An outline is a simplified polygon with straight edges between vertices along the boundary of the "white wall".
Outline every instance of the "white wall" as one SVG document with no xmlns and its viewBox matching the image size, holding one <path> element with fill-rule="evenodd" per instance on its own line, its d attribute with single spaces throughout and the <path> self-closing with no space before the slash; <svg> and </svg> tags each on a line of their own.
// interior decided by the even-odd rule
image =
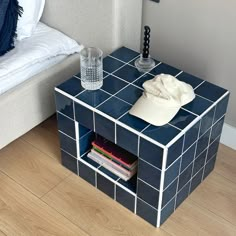
<svg viewBox="0 0 236 236">
<path fill-rule="evenodd" d="M 152 28 L 151 44 L 151 52 L 152 56 L 202 78 L 226 88 L 231 91 L 231 97 L 226 122 L 236 127 L 236 0 L 161 0 L 159 4 L 153 2 L 148 0 L 144 0 L 143 13 L 143 25 L 147 24 Z"/>
</svg>

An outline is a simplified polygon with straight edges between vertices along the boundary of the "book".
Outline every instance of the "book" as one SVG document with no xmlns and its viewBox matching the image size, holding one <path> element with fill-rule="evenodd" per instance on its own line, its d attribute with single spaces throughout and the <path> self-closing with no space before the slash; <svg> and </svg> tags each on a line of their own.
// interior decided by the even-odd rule
<svg viewBox="0 0 236 236">
<path fill-rule="evenodd" d="M 106 157 L 99 153 L 95 150 L 92 149 L 90 153 L 90 155 L 92 155 L 101 163 L 98 163 L 102 165 L 104 164 L 108 165 L 112 167 L 123 174 L 129 177 L 134 175 L 137 171 L 137 164 L 132 170 L 128 170 L 123 167 L 120 165 L 114 162 L 110 159 L 106 158 Z"/>
<path fill-rule="evenodd" d="M 132 154 L 120 147 L 104 138 L 103 138 L 100 136 L 98 136 L 96 140 L 92 142 L 93 148 L 105 156 L 111 159 L 112 159 L 118 163 L 122 164 L 125 167 L 129 169 L 132 169 L 136 164 L 137 166 L 137 156 L 136 156 Z"/>
<path fill-rule="evenodd" d="M 92 160 L 101 165 L 105 168 L 111 172 L 125 181 L 128 181 L 133 175 L 132 176 L 128 176 L 122 173 L 116 169 L 109 165 L 103 162 L 93 154 L 91 152 L 86 156 Z"/>
</svg>

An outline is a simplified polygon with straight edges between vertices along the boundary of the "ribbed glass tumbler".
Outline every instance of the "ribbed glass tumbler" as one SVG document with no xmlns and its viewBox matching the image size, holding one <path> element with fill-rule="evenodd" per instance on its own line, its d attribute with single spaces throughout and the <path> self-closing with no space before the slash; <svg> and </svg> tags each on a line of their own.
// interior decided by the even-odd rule
<svg viewBox="0 0 236 236">
<path fill-rule="evenodd" d="M 93 47 L 89 47 L 81 50 L 80 55 L 81 76 L 81 83 L 82 87 L 88 90 L 96 90 L 102 87 L 103 83 L 103 58 L 102 60 L 103 53 L 101 49 Z"/>
</svg>

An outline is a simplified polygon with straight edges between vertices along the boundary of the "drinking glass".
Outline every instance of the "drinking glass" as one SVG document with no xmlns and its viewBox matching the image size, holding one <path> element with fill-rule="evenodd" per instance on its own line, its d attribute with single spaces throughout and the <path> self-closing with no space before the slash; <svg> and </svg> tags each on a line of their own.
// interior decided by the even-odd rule
<svg viewBox="0 0 236 236">
<path fill-rule="evenodd" d="M 82 87 L 88 90 L 96 90 L 102 87 L 103 83 L 103 61 L 102 59 L 103 53 L 101 49 L 93 47 L 89 47 L 81 50 L 80 55 L 81 76 L 81 83 Z"/>
</svg>

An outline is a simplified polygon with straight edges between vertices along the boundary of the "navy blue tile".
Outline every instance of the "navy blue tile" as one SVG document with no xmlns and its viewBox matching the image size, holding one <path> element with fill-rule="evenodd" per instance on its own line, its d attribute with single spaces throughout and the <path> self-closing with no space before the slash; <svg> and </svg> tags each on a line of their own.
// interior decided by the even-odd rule
<svg viewBox="0 0 236 236">
<path fill-rule="evenodd" d="M 164 185 L 164 189 L 179 175 L 180 162 L 181 158 L 179 158 L 175 163 L 166 170 L 165 175 Z"/>
<path fill-rule="evenodd" d="M 79 176 L 85 180 L 92 185 L 95 186 L 95 171 L 83 163 L 79 161 Z"/>
<path fill-rule="evenodd" d="M 178 158 L 179 158 L 182 153 L 183 145 L 184 136 L 181 137 L 173 144 L 169 147 L 168 152 L 167 160 L 167 164 L 166 168 L 167 168 Z"/>
<path fill-rule="evenodd" d="M 59 131 L 60 146 L 61 148 L 70 154 L 75 157 L 77 157 L 76 141 L 73 139 L 65 135 L 60 132 Z"/>
<path fill-rule="evenodd" d="M 188 184 L 187 184 L 178 192 L 176 202 L 176 208 L 188 197 L 190 185 L 190 180 Z"/>
<path fill-rule="evenodd" d="M 101 88 L 111 94 L 115 94 L 116 93 L 123 88 L 129 84 L 124 81 L 111 75 L 110 76 L 106 77 L 103 82 L 103 87 Z"/>
<path fill-rule="evenodd" d="M 215 111 L 215 107 L 213 108 L 205 115 L 203 117 L 201 120 L 200 134 L 199 134 L 200 136 L 206 132 L 212 125 L 214 115 Z"/>
<path fill-rule="evenodd" d="M 193 101 L 189 103 L 184 106 L 183 107 L 189 111 L 190 111 L 198 115 L 200 115 L 204 112 L 213 104 L 212 102 L 205 99 L 201 97 L 198 96 L 197 95 Z"/>
<path fill-rule="evenodd" d="M 93 107 L 95 107 L 102 103 L 103 102 L 111 96 L 105 92 L 101 90 L 90 91 L 86 90 L 76 97 L 77 98 L 82 101 Z"/>
<path fill-rule="evenodd" d="M 156 210 L 141 200 L 139 199 L 137 199 L 137 215 L 139 216 L 151 224 L 156 227 L 157 219 L 157 214 L 158 214 L 157 210 Z"/>
<path fill-rule="evenodd" d="M 73 105 L 73 101 L 69 98 L 57 92 L 55 92 L 55 98 L 56 106 L 56 110 L 64 114 L 73 119 L 74 119 Z"/>
<path fill-rule="evenodd" d="M 197 186 L 201 183 L 203 174 L 203 167 L 193 178 L 191 182 L 191 186 L 190 191 L 192 194 L 193 190 L 195 190 Z"/>
<path fill-rule="evenodd" d="M 107 77 L 109 74 L 107 72 L 103 71 L 103 78 Z"/>
<path fill-rule="evenodd" d="M 95 114 L 95 121 L 96 133 L 97 133 L 109 140 L 113 142 L 115 142 L 115 123 L 100 115 L 96 113 Z"/>
<path fill-rule="evenodd" d="M 206 150 L 202 153 L 195 159 L 194 164 L 193 172 L 193 176 L 204 166 L 206 158 L 207 150 Z"/>
<path fill-rule="evenodd" d="M 146 182 L 152 186 L 158 189 L 160 188 L 160 185 L 161 171 L 152 166 L 141 160 L 139 160 L 138 165 L 138 177 L 142 180 Z"/>
<path fill-rule="evenodd" d="M 159 142 L 164 145 L 168 144 L 174 137 L 180 133 L 181 132 L 177 129 L 167 124 L 163 126 L 154 126 L 152 125 L 146 129 L 143 133 L 153 139 Z"/>
<path fill-rule="evenodd" d="M 76 174 L 77 174 L 77 159 L 76 159 L 68 154 L 62 150 L 61 151 L 61 161 L 63 166 L 64 166 L 71 171 Z"/>
<path fill-rule="evenodd" d="M 74 121 L 65 116 L 60 114 L 61 113 L 57 113 L 57 120 L 58 130 L 59 130 L 73 138 L 75 138 L 75 125 Z"/>
<path fill-rule="evenodd" d="M 216 106 L 216 110 L 214 119 L 214 123 L 223 116 L 226 112 L 229 100 L 229 95 L 226 96 L 226 97 L 219 102 Z"/>
<path fill-rule="evenodd" d="M 71 78 L 58 86 L 56 87 L 63 91 L 73 96 L 75 96 L 80 93 L 80 92 L 84 90 L 81 85 L 81 81 L 77 78 L 75 77 L 73 77 Z"/>
<path fill-rule="evenodd" d="M 150 74 L 145 74 L 133 83 L 135 84 L 135 85 L 141 88 L 143 88 L 143 86 L 142 86 L 145 81 L 150 80 L 154 78 L 154 76 Z"/>
<path fill-rule="evenodd" d="M 178 78 L 179 80 L 189 84 L 194 88 L 201 84 L 203 81 L 203 80 L 195 76 L 189 74 L 185 72 L 184 72 L 177 76 L 177 80 Z"/>
<path fill-rule="evenodd" d="M 164 209 L 162 209 L 161 213 L 161 217 L 160 224 L 163 224 L 167 219 L 174 211 L 175 203 L 175 198 L 169 202 Z"/>
<path fill-rule="evenodd" d="M 122 127 L 118 125 L 117 125 L 116 129 L 117 139 L 117 145 L 123 148 L 129 152 L 137 156 L 138 146 L 138 137 L 137 135 Z"/>
<path fill-rule="evenodd" d="M 213 155 L 217 154 L 220 142 L 220 137 L 216 139 L 209 147 L 207 155 L 207 162 L 211 157 L 212 159 Z"/>
<path fill-rule="evenodd" d="M 75 103 L 75 117 L 76 121 L 77 121 L 82 125 L 92 130 L 94 129 L 93 124 L 93 112 L 87 108 L 77 103 Z"/>
<path fill-rule="evenodd" d="M 137 179 L 137 174 L 133 176 L 130 180 L 126 181 L 125 181 L 121 179 L 118 181 L 118 182 L 127 188 L 131 191 L 135 193 L 136 193 Z"/>
<path fill-rule="evenodd" d="M 163 192 L 162 207 L 163 207 L 175 196 L 177 189 L 177 187 L 178 179 L 177 179 Z"/>
<path fill-rule="evenodd" d="M 183 189 L 183 187 L 186 183 L 190 181 L 192 173 L 193 164 L 192 164 L 180 174 L 179 179 L 178 192 L 182 187 Z"/>
<path fill-rule="evenodd" d="M 178 113 L 175 116 L 169 123 L 181 129 L 183 129 L 189 125 L 197 116 L 194 115 L 182 109 L 180 109 Z"/>
<path fill-rule="evenodd" d="M 100 165 L 94 161 L 87 157 L 87 155 L 85 155 L 81 158 L 84 160 L 88 163 L 96 168 L 98 168 Z"/>
<path fill-rule="evenodd" d="M 78 123 L 79 134 L 79 138 L 80 138 L 86 134 L 91 131 L 91 130 L 82 125 Z"/>
<path fill-rule="evenodd" d="M 139 55 L 139 53 L 130 49 L 125 47 L 122 47 L 118 49 L 112 53 L 111 52 L 111 56 L 112 56 L 127 63 L 127 62 L 131 61 L 131 60 Z"/>
<path fill-rule="evenodd" d="M 140 180 L 138 180 L 137 195 L 138 197 L 146 202 L 156 208 L 158 208 L 159 195 L 159 191 L 146 184 Z"/>
<path fill-rule="evenodd" d="M 133 105 L 141 96 L 143 92 L 142 90 L 132 85 L 129 85 L 128 87 L 119 92 L 116 96 Z"/>
<path fill-rule="evenodd" d="M 135 197 L 123 189 L 118 186 L 116 186 L 116 201 L 118 202 L 131 211 L 134 212 L 135 198 Z"/>
<path fill-rule="evenodd" d="M 117 180 L 120 178 L 114 174 L 102 166 L 100 167 L 99 168 L 100 172 L 101 171 L 108 176 L 116 181 Z"/>
<path fill-rule="evenodd" d="M 81 138 L 79 139 L 80 155 L 81 156 L 85 154 L 85 153 L 91 149 L 92 145 L 91 143 L 92 143 L 93 140 L 94 142 L 95 136 L 94 132 L 90 132 L 88 133 Z"/>
<path fill-rule="evenodd" d="M 113 97 L 98 107 L 99 110 L 112 117 L 116 119 L 118 118 L 129 110 L 131 107 L 130 105 L 126 103 L 115 97 Z"/>
<path fill-rule="evenodd" d="M 114 199 L 114 183 L 113 183 L 109 180 L 103 176 L 98 173 L 97 174 L 97 188 L 109 196 Z"/>
<path fill-rule="evenodd" d="M 184 151 L 188 149 L 198 138 L 200 123 L 200 121 L 198 122 L 187 131 L 185 135 L 184 146 Z"/>
<path fill-rule="evenodd" d="M 140 147 L 139 154 L 140 158 L 141 158 L 149 163 L 150 163 L 155 166 L 159 168 L 160 169 L 162 169 L 163 151 L 163 149 L 156 145 L 142 138 L 140 138 Z"/>
<path fill-rule="evenodd" d="M 211 141 L 210 142 L 214 141 L 219 135 L 221 135 L 224 123 L 224 121 L 225 117 L 222 117 L 217 123 L 213 125 L 212 129 L 211 138 L 210 136 Z"/>
<path fill-rule="evenodd" d="M 203 179 L 205 179 L 213 170 L 215 165 L 216 159 L 216 155 L 212 157 L 206 165 L 204 170 Z"/>
<path fill-rule="evenodd" d="M 128 112 L 127 114 L 123 116 L 118 120 L 125 124 L 134 129 L 140 132 L 141 131 L 149 125 L 150 124 L 142 120 L 141 119 L 129 114 Z"/>
<path fill-rule="evenodd" d="M 135 68 L 129 65 L 127 65 L 123 67 L 114 73 L 114 75 L 119 76 L 117 77 L 121 78 L 126 81 L 131 83 L 143 74 L 141 73 Z"/>
<path fill-rule="evenodd" d="M 150 73 L 154 75 L 158 75 L 163 73 L 165 74 L 169 74 L 175 76 L 180 72 L 180 70 L 164 63 L 161 64 L 157 66 L 152 70 L 151 71 Z"/>
<path fill-rule="evenodd" d="M 103 70 L 104 70 L 109 73 L 111 73 L 119 68 L 125 64 L 117 60 L 110 57 L 106 57 L 105 59 L 104 57 L 103 64 Z"/>
<path fill-rule="evenodd" d="M 196 143 L 190 147 L 182 156 L 181 169 L 181 173 L 192 161 L 193 163 L 193 161 L 195 157 Z"/>
<path fill-rule="evenodd" d="M 197 143 L 196 156 L 196 157 L 207 148 L 209 142 L 210 130 L 207 131 L 207 132 L 200 137 Z"/>
<path fill-rule="evenodd" d="M 228 91 L 220 87 L 209 82 L 205 81 L 203 84 L 198 87 L 195 91 L 195 93 L 212 101 L 217 101 L 221 96 L 227 92 Z"/>
</svg>

